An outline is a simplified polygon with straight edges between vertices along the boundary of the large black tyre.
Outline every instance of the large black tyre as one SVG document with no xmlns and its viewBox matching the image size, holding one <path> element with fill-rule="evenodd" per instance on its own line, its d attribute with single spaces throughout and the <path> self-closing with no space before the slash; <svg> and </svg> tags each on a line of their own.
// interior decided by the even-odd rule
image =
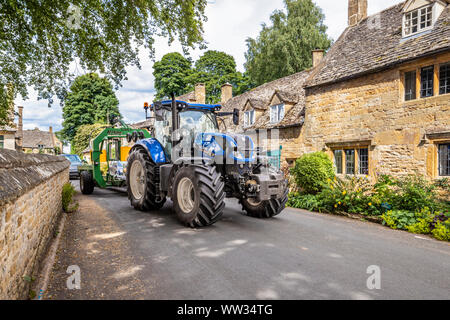
<svg viewBox="0 0 450 320">
<path fill-rule="evenodd" d="M 93 193 L 95 186 L 95 184 L 92 173 L 89 171 L 82 171 L 80 175 L 80 189 L 83 195 L 89 195 Z"/>
<path fill-rule="evenodd" d="M 157 192 L 157 185 L 159 177 L 156 171 L 157 167 L 144 149 L 136 149 L 128 156 L 127 173 L 127 185 L 128 197 L 130 200 L 132 206 L 136 209 L 142 211 L 157 210 L 162 208 L 166 201 L 166 197 L 161 197 Z"/>
<path fill-rule="evenodd" d="M 251 217 L 264 219 L 271 218 L 281 213 L 285 208 L 286 203 L 288 199 L 288 194 L 289 190 L 287 187 L 285 191 L 281 198 L 276 200 L 275 199 L 257 202 L 247 199 L 241 199 L 240 202 L 243 208 L 247 215 Z"/>
<path fill-rule="evenodd" d="M 179 168 L 174 177 L 172 192 L 173 207 L 181 223 L 192 228 L 196 228 L 208 226 L 213 224 L 221 218 L 225 204 L 225 192 L 224 190 L 225 184 L 222 179 L 220 173 L 216 170 L 215 166 L 209 165 L 186 165 Z"/>
</svg>

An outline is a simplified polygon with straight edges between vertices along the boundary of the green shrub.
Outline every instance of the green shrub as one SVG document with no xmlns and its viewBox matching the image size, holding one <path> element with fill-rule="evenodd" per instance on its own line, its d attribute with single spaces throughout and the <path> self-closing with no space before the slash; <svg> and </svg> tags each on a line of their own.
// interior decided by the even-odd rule
<svg viewBox="0 0 450 320">
<path fill-rule="evenodd" d="M 334 178 L 334 171 L 332 162 L 326 153 L 322 152 L 317 152 L 304 155 L 295 162 L 295 166 L 291 170 L 291 172 L 294 177 L 296 183 L 305 193 L 312 194 L 316 194 L 320 192 L 326 184 L 328 179 Z"/>
<path fill-rule="evenodd" d="M 377 208 L 372 204 L 372 200 L 370 194 L 371 186 L 368 179 L 354 176 L 347 176 L 341 179 L 336 177 L 333 180 L 329 179 L 327 184 L 318 196 L 318 198 L 321 202 L 324 209 L 330 212 L 334 212 L 338 211 L 342 212 L 370 214 L 378 214 Z"/>
<path fill-rule="evenodd" d="M 417 175 L 409 175 L 405 177 L 401 178 L 396 181 L 396 185 L 398 188 L 398 194 L 397 199 L 395 205 L 399 208 L 406 210 L 414 211 L 418 211 L 426 207 L 435 209 L 437 204 L 437 196 L 435 192 L 435 188 L 434 184 L 428 181 L 424 177 Z"/>
<path fill-rule="evenodd" d="M 290 207 L 308 210 L 311 211 L 322 211 L 321 208 L 321 203 L 315 195 L 312 195 L 308 194 L 304 195 L 297 193 L 292 193 L 289 195 L 289 199 L 287 205 Z"/>
<path fill-rule="evenodd" d="M 75 189 L 71 183 L 67 183 L 63 185 L 62 194 L 62 205 L 64 212 L 70 213 L 76 210 L 78 206 L 77 204 L 73 205 L 72 206 L 73 201 L 73 197 L 76 192 Z"/>
<path fill-rule="evenodd" d="M 431 231 L 433 236 L 437 239 L 443 241 L 450 241 L 450 224 L 448 220 L 446 223 L 438 222 L 435 226 L 435 228 Z"/>
<path fill-rule="evenodd" d="M 406 228 L 409 232 L 419 234 L 430 234 L 431 232 L 430 223 L 429 219 L 423 218 L 419 218 L 416 223 L 409 226 L 406 226 Z"/>
<path fill-rule="evenodd" d="M 383 225 L 387 225 L 393 229 L 400 229 L 407 230 L 407 226 L 410 226 L 416 223 L 417 223 L 416 216 L 417 215 L 413 212 L 404 210 L 390 210 L 383 214 L 382 217 L 383 221 Z"/>
</svg>

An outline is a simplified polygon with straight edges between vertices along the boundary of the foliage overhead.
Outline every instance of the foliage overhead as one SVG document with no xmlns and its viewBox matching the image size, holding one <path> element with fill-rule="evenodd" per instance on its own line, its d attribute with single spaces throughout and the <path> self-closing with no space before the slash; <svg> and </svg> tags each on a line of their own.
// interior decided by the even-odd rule
<svg viewBox="0 0 450 320">
<path fill-rule="evenodd" d="M 84 125 L 80 126 L 75 136 L 72 141 L 71 148 L 71 153 L 76 154 L 82 157 L 82 153 L 85 149 L 89 147 L 89 142 L 105 129 L 105 125 L 97 123 L 96 124 Z"/>
<path fill-rule="evenodd" d="M 238 95 L 247 91 L 254 87 L 249 78 L 244 74 L 236 70 L 236 63 L 234 57 L 223 52 L 211 50 L 204 53 L 195 63 L 194 68 L 190 59 L 182 57 L 180 53 L 170 53 L 164 56 L 161 61 L 155 63 L 154 68 L 155 86 L 157 90 L 157 99 L 170 97 L 172 92 L 179 96 L 187 93 L 193 91 L 196 84 L 200 83 L 204 83 L 206 87 L 206 103 L 216 103 L 220 102 L 222 84 L 229 83 L 233 86 L 233 94 Z"/>
<path fill-rule="evenodd" d="M 64 99 L 68 85 L 74 77 L 73 63 L 78 62 L 85 70 L 104 73 L 118 86 L 126 77 L 125 67 L 131 65 L 139 67 L 139 49 L 143 47 L 149 52 L 150 57 L 154 58 L 154 48 L 155 36 L 165 37 L 169 43 L 178 38 L 184 50 L 199 45 L 203 48 L 203 24 L 206 20 L 205 12 L 207 0 L 59 0 L 10 0 L 1 2 L 0 9 L 0 120 L 5 118 L 4 111 L 7 107 L 6 98 L 6 87 L 10 84 L 14 87 L 15 95 L 19 94 L 27 99 L 28 87 L 33 87 L 38 93 L 38 98 L 48 99 L 52 104 L 52 97 L 56 95 Z"/>
<path fill-rule="evenodd" d="M 99 123 L 107 124 L 109 120 L 116 116 L 121 117 L 118 107 L 119 102 L 108 79 L 99 77 L 96 73 L 86 74 L 75 79 L 64 101 L 63 112 L 63 125 L 62 136 L 67 140 L 71 141 L 77 133 L 77 129 L 82 125 L 86 125 L 90 124 Z"/>
<path fill-rule="evenodd" d="M 312 66 L 312 50 L 318 49 L 322 49 L 326 50 L 330 47 L 332 42 L 326 33 L 327 28 L 324 24 L 324 15 L 319 7 L 311 0 L 285 0 L 286 12 L 279 10 L 273 12 L 270 18 L 272 23 L 271 27 L 263 23 L 262 30 L 256 39 L 250 38 L 247 39 L 246 70 L 251 79 L 258 85 L 290 75 L 304 70 Z"/>
</svg>

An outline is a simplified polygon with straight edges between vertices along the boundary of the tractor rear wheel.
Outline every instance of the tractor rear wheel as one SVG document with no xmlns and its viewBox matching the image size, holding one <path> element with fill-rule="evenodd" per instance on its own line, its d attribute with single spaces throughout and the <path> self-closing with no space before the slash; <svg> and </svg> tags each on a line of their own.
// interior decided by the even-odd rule
<svg viewBox="0 0 450 320">
<path fill-rule="evenodd" d="M 93 177 L 92 172 L 88 171 L 82 171 L 80 174 L 80 189 L 83 195 L 89 195 L 93 193 L 95 186 L 94 180 Z"/>
<path fill-rule="evenodd" d="M 221 178 L 221 174 L 216 170 L 215 166 L 209 165 L 187 165 L 180 168 L 176 173 L 173 182 L 172 197 L 174 208 L 179 220 L 185 225 L 192 228 L 203 227 L 211 225 L 218 221 L 223 214 L 225 194 L 224 188 L 225 184 Z"/>
<path fill-rule="evenodd" d="M 240 202 L 247 215 L 251 217 L 259 218 L 264 219 L 271 218 L 281 213 L 285 208 L 286 203 L 288 199 L 288 187 L 285 192 L 281 198 L 276 200 L 273 199 L 264 201 L 258 201 L 254 199 L 241 199 Z"/>
<path fill-rule="evenodd" d="M 156 210 L 161 209 L 166 201 L 166 197 L 161 197 L 157 192 L 158 175 L 156 172 L 156 166 L 144 149 L 136 149 L 129 155 L 127 169 L 127 185 L 128 197 L 130 200 L 132 206 L 136 209 L 142 211 Z"/>
</svg>

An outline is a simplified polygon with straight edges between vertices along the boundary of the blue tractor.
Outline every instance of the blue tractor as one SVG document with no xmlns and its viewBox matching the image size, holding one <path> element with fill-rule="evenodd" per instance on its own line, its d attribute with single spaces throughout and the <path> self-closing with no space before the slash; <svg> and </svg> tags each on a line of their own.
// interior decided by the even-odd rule
<svg viewBox="0 0 450 320">
<path fill-rule="evenodd" d="M 259 218 L 271 218 L 280 213 L 285 207 L 288 194 L 287 182 L 282 172 L 270 165 L 267 157 L 262 156 L 250 137 L 237 134 L 226 134 L 219 132 L 218 117 L 232 115 L 234 124 L 239 123 L 239 110 L 230 113 L 220 112 L 221 105 L 191 104 L 173 99 L 169 101 L 155 102 L 150 108 L 154 115 L 154 123 L 151 134 L 152 138 L 138 140 L 130 151 L 127 167 L 127 180 L 128 196 L 134 208 L 141 211 L 156 210 L 162 208 L 168 198 L 172 199 L 174 209 L 179 219 L 184 225 L 194 228 L 212 225 L 221 218 L 225 205 L 224 198 L 237 198 L 248 216 Z"/>
</svg>

